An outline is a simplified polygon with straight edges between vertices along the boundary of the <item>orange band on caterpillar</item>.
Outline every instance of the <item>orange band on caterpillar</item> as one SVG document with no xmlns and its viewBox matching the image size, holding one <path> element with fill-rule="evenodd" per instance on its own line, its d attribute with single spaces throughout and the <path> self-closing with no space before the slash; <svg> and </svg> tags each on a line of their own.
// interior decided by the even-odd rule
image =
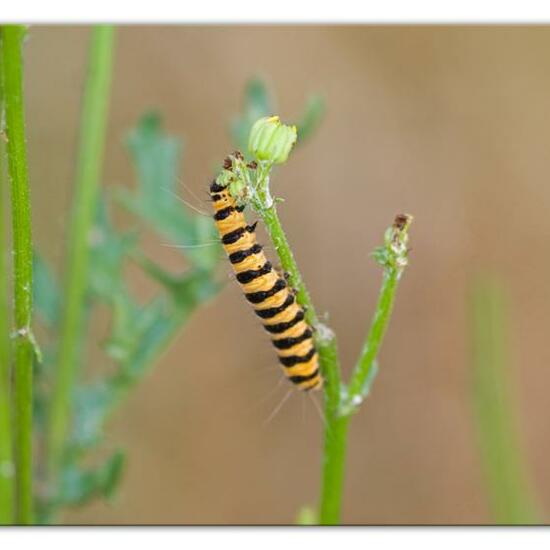
<svg viewBox="0 0 550 550">
<path fill-rule="evenodd" d="M 306 321 L 303 308 L 296 302 L 295 293 L 288 285 L 286 280 L 277 273 L 265 256 L 261 246 L 257 243 L 255 231 L 256 225 L 247 225 L 243 212 L 244 208 L 232 197 L 227 186 L 213 182 L 210 188 L 211 199 L 215 210 L 214 219 L 224 248 L 246 298 L 251 304 L 271 338 L 280 362 L 288 378 L 302 390 L 320 389 L 323 382 L 319 369 L 318 355 L 314 343 L 312 329 Z"/>
</svg>

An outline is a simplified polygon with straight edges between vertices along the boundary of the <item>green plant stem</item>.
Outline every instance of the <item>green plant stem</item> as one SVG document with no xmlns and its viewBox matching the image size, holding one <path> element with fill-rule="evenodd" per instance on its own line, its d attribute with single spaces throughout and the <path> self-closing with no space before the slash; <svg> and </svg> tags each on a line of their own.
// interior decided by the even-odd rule
<svg viewBox="0 0 550 550">
<path fill-rule="evenodd" d="M 322 484 L 319 511 L 319 522 L 324 525 L 334 525 L 340 522 L 348 431 L 351 418 L 367 394 L 375 372 L 375 362 L 388 326 L 400 276 L 406 263 L 406 233 L 410 219 L 404 228 L 392 227 L 386 247 L 383 281 L 375 314 L 359 359 L 352 375 L 349 390 L 343 386 L 334 334 L 320 322 L 298 268 L 276 212 L 275 202 L 270 199 L 268 187 L 269 178 L 260 172 L 257 201 L 255 205 L 265 225 L 279 257 L 283 269 L 289 274 L 291 284 L 297 291 L 298 304 L 307 307 L 306 318 L 316 329 L 316 342 L 318 349 L 321 369 L 324 377 L 325 412 L 324 457 L 322 468 Z M 396 262 L 396 258 L 400 259 L 403 263 Z"/>
<path fill-rule="evenodd" d="M 499 285 L 492 278 L 475 281 L 470 299 L 471 321 L 471 332 L 473 359 L 473 392 L 477 433 L 483 461 L 484 470 L 487 481 L 491 506 L 496 522 L 500 524 L 532 524 L 540 522 L 540 516 L 532 494 L 520 445 L 513 410 L 508 373 L 505 324 L 506 318 L 503 293 Z"/>
<path fill-rule="evenodd" d="M 5 198 L 7 194 L 5 187 L 4 136 L 4 128 L 0 122 L 0 524 L 5 525 L 13 523 L 14 479 L 13 472 L 14 468 L 13 460 L 11 424 L 11 408 L 10 383 L 11 373 L 9 332 L 10 328 L 8 298 L 8 246 L 6 230 L 5 207 Z M 0 57 L 0 121 L 4 119 L 4 103 L 3 64 Z M 0 50 L 2 47 L 2 33 L 0 29 Z"/>
<path fill-rule="evenodd" d="M 320 515 L 320 524 L 335 524 L 339 522 L 343 481 L 348 419 L 339 417 L 341 386 L 341 375 L 336 340 L 333 332 L 325 325 L 320 323 L 309 294 L 301 276 L 277 214 L 274 202 L 270 207 L 260 211 L 260 215 L 277 252 L 282 267 L 290 276 L 290 283 L 297 291 L 297 302 L 306 308 L 306 319 L 315 329 L 320 368 L 324 379 L 324 414 L 325 418 L 324 439 L 324 458 L 322 480 Z"/>
<path fill-rule="evenodd" d="M 96 209 L 103 158 L 112 67 L 114 29 L 109 26 L 97 26 L 92 29 L 88 73 L 84 93 L 76 171 L 75 192 L 70 226 L 65 279 L 66 292 L 56 375 L 50 409 L 47 447 L 50 482 L 55 482 L 69 427 L 71 403 L 76 372 L 77 352 L 85 310 L 85 299 L 90 251 L 88 241 Z"/>
<path fill-rule="evenodd" d="M 289 281 L 292 287 L 297 290 L 297 294 L 296 299 L 299 304 L 306 307 L 305 316 L 308 323 L 316 327 L 320 324 L 319 320 L 309 293 L 306 288 L 298 268 L 291 249 L 284 232 L 277 213 L 275 203 L 273 203 L 270 207 L 263 209 L 260 214 L 277 253 L 283 270 L 289 275 Z"/>
<path fill-rule="evenodd" d="M 413 218 L 405 214 L 397 216 L 393 225 L 386 231 L 384 245 L 375 251 L 375 258 L 384 266 L 384 277 L 375 314 L 359 359 L 351 378 L 350 392 L 342 382 L 335 334 L 320 321 L 297 265 L 276 211 L 276 201 L 271 197 L 269 183 L 272 164 L 267 161 L 258 162 L 254 183 L 243 161 L 236 159 L 236 168 L 251 192 L 251 203 L 262 219 L 279 258 L 283 270 L 288 274 L 290 284 L 297 291 L 296 298 L 298 303 L 306 309 L 306 320 L 315 328 L 315 337 L 321 371 L 324 379 L 324 406 L 325 410 L 324 457 L 322 468 L 322 484 L 319 511 L 319 522 L 324 525 L 334 525 L 340 522 L 348 428 L 351 418 L 367 394 L 376 371 L 375 362 L 389 322 L 399 279 L 407 263 L 408 229 Z"/>
<path fill-rule="evenodd" d="M 32 395 L 33 373 L 33 343 L 31 329 L 32 299 L 32 250 L 31 217 L 26 147 L 23 96 L 23 72 L 21 46 L 25 31 L 24 27 L 8 25 L 2 28 L 2 63 L 5 94 L 5 106 L 8 159 L 8 165 L 11 187 L 12 222 L 13 229 L 15 333 L 14 358 L 16 500 L 16 522 L 20 524 L 31 524 L 33 519 L 32 475 Z"/>
<path fill-rule="evenodd" d="M 340 417 L 339 413 L 342 383 L 335 336 L 330 329 L 320 323 L 309 294 L 301 276 L 277 214 L 274 202 L 270 207 L 258 210 L 276 250 L 282 267 L 290 276 L 290 282 L 297 291 L 297 302 L 307 308 L 306 318 L 316 329 L 316 342 L 319 355 L 320 368 L 324 378 L 324 415 L 325 419 L 324 436 L 324 459 L 322 469 L 322 481 L 319 522 L 324 525 L 339 523 L 343 487 L 345 455 L 349 417 Z"/>
<path fill-rule="evenodd" d="M 338 415 L 341 392 L 341 375 L 335 335 L 328 327 L 320 322 L 313 303 L 305 285 L 276 211 L 276 204 L 269 195 L 269 171 L 271 167 L 260 165 L 257 190 L 258 194 L 254 206 L 261 218 L 277 253 L 283 270 L 288 273 L 291 286 L 297 290 L 296 300 L 306 311 L 306 319 L 315 329 L 315 336 L 319 357 L 320 368 L 324 379 L 324 408 L 325 412 L 324 451 L 320 520 L 321 524 L 338 523 L 343 479 L 347 428 L 347 419 L 343 423 Z"/>
<path fill-rule="evenodd" d="M 320 510 L 320 523 L 327 525 L 338 524 L 340 520 L 341 506 L 344 479 L 345 457 L 348 431 L 350 420 L 367 394 L 375 372 L 375 364 L 389 321 L 397 287 L 398 279 L 398 273 L 396 269 L 386 268 L 375 314 L 364 345 L 347 390 L 340 400 L 334 396 L 332 400 L 327 399 L 325 414 L 327 421 L 325 437 L 325 461 L 323 471 L 323 485 Z"/>
<path fill-rule="evenodd" d="M 337 414 L 327 415 L 329 407 L 325 406 L 325 415 L 326 421 L 324 437 L 324 459 L 322 467 L 322 484 L 319 511 L 320 509 L 319 521 L 321 525 L 336 525 L 340 523 L 343 492 L 348 429 L 351 417 L 347 416 L 342 417 Z"/>
<path fill-rule="evenodd" d="M 356 406 L 361 402 L 368 390 L 368 383 L 373 377 L 376 360 L 386 332 L 388 327 L 395 299 L 399 276 L 399 270 L 389 267 L 384 270 L 383 280 L 374 316 L 358 361 L 351 377 L 348 390 L 348 401 L 351 406 Z"/>
</svg>

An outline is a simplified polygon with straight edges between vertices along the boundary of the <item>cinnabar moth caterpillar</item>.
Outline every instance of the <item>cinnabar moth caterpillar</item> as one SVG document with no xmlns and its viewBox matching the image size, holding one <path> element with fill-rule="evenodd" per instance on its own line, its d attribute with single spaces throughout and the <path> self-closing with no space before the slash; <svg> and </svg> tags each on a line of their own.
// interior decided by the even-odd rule
<svg viewBox="0 0 550 550">
<path fill-rule="evenodd" d="M 312 329 L 305 320 L 304 309 L 296 302 L 294 290 L 288 286 L 287 281 L 276 272 L 262 250 L 262 246 L 257 243 L 255 234 L 256 224 L 248 225 L 243 214 L 244 206 L 239 205 L 230 192 L 228 186 L 215 181 L 210 186 L 211 199 L 215 210 L 214 219 L 224 248 L 246 298 L 251 304 L 270 336 L 286 375 L 301 390 L 319 389 L 323 382 L 319 369 L 318 355 L 315 348 Z M 226 161 L 224 168 L 229 168 Z"/>
</svg>

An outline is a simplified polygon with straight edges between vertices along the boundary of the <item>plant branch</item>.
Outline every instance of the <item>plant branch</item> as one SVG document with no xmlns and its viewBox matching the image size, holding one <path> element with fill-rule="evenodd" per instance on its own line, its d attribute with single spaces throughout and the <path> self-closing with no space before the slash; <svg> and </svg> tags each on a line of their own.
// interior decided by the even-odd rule
<svg viewBox="0 0 550 550">
<path fill-rule="evenodd" d="M 321 524 L 339 523 L 341 493 L 342 489 L 348 419 L 339 418 L 339 411 L 342 389 L 341 375 L 335 335 L 327 326 L 321 323 L 297 265 L 276 210 L 276 201 L 272 200 L 269 191 L 269 172 L 271 165 L 259 164 L 252 203 L 262 220 L 273 243 L 283 269 L 289 274 L 289 282 L 297 291 L 297 302 L 306 309 L 306 319 L 314 327 L 321 371 L 324 379 L 324 407 L 325 411 L 324 456 L 322 480 L 320 516 Z"/>
<path fill-rule="evenodd" d="M 14 477 L 13 453 L 12 446 L 10 381 L 11 377 L 10 348 L 9 334 L 10 328 L 8 296 L 8 244 L 6 231 L 5 206 L 5 198 L 7 194 L 5 187 L 5 130 L 2 123 L 4 116 L 3 62 L 0 58 L 0 524 L 5 525 L 13 523 Z M 0 29 L 0 50 L 2 47 L 2 33 Z"/>
<path fill-rule="evenodd" d="M 384 246 L 375 251 L 375 257 L 384 267 L 384 277 L 377 309 L 365 343 L 352 377 L 349 392 L 342 382 L 335 336 L 333 332 L 320 321 L 297 265 L 276 211 L 276 201 L 271 197 L 269 185 L 272 162 L 259 160 L 254 178 L 243 161 L 236 158 L 237 170 L 250 194 L 250 202 L 263 221 L 274 246 L 283 269 L 287 272 L 291 286 L 297 290 L 297 302 L 306 309 L 306 320 L 314 327 L 321 371 L 324 378 L 325 415 L 324 454 L 319 516 L 320 523 L 326 525 L 338 524 L 340 520 L 348 429 L 351 417 L 366 395 L 375 371 L 375 361 L 388 325 L 399 279 L 407 263 L 408 229 L 413 217 L 401 214 L 386 232 Z"/>
<path fill-rule="evenodd" d="M 65 278 L 66 292 L 57 369 L 50 409 L 47 447 L 50 481 L 55 482 L 69 427 L 72 394 L 76 374 L 77 352 L 85 310 L 85 299 L 90 251 L 88 240 L 96 209 L 103 158 L 112 67 L 113 36 L 114 30 L 109 26 L 97 26 L 92 29 L 88 73 L 84 93 L 81 121 L 79 147 L 76 169 L 75 194 L 70 225 Z"/>
<path fill-rule="evenodd" d="M 324 453 L 319 518 L 321 524 L 339 524 L 340 518 L 348 428 L 351 417 L 366 395 L 375 370 L 375 361 L 388 325 L 398 281 L 407 263 L 408 229 L 413 217 L 406 215 L 397 216 L 393 225 L 386 231 L 384 246 L 375 251 L 375 258 L 385 267 L 384 280 L 376 313 L 356 368 L 352 376 L 350 393 L 342 382 L 335 336 L 333 332 L 320 321 L 297 265 L 277 214 L 276 205 L 269 188 L 271 170 L 274 164 L 284 164 L 297 139 L 297 128 L 282 124 L 278 116 L 269 116 L 257 120 L 251 128 L 248 144 L 249 150 L 255 158 L 254 163 L 247 163 L 241 153 L 237 152 L 224 163 L 224 168 L 231 165 L 238 178 L 233 178 L 231 172 L 222 172 L 218 180 L 227 183 L 233 196 L 241 204 L 250 203 L 263 221 L 291 287 L 295 289 L 297 302 L 305 309 L 305 319 L 314 328 L 315 339 L 324 386 L 325 425 L 324 438 Z"/>
<path fill-rule="evenodd" d="M 345 402 L 343 406 L 342 414 L 349 415 L 357 408 L 367 395 L 377 370 L 376 360 L 388 327 L 399 281 L 407 263 L 408 230 L 413 217 L 406 215 L 399 215 L 386 233 L 384 246 L 377 249 L 374 254 L 375 258 L 384 268 L 383 279 L 378 301 L 373 319 L 357 363 L 351 377 Z"/>
<path fill-rule="evenodd" d="M 323 468 L 323 485 L 320 510 L 320 523 L 331 525 L 339 524 L 343 490 L 345 457 L 348 429 L 351 418 L 367 395 L 376 371 L 376 359 L 389 323 L 399 279 L 407 263 L 408 228 L 412 220 L 411 216 L 401 215 L 396 218 L 393 226 L 388 229 L 385 236 L 385 245 L 375 250 L 375 257 L 384 267 L 384 276 L 377 306 L 372 323 L 348 388 L 340 385 L 341 395 L 332 397 L 333 401 L 330 406 L 327 398 L 326 409 L 327 426 L 325 432 L 325 460 Z"/>
<path fill-rule="evenodd" d="M 15 454 L 16 476 L 16 522 L 20 524 L 31 524 L 33 519 L 32 473 L 32 400 L 33 368 L 33 342 L 31 330 L 32 298 L 32 250 L 31 217 L 25 133 L 25 125 L 23 95 L 23 72 L 21 48 L 26 29 L 21 26 L 6 25 L 2 30 L 2 64 L 5 95 L 5 109 L 9 175 L 11 182 L 11 194 L 14 264 L 14 297 L 15 321 L 14 372 L 15 406 Z"/>
</svg>

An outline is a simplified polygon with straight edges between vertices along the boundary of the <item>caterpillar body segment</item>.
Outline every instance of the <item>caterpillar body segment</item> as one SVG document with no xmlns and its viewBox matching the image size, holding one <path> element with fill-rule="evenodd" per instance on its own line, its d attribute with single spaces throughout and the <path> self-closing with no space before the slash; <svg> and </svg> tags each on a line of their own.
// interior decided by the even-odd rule
<svg viewBox="0 0 550 550">
<path fill-rule="evenodd" d="M 289 380 L 305 391 L 322 387 L 323 380 L 320 374 L 318 356 L 314 343 L 312 329 L 305 320 L 304 310 L 296 301 L 294 289 L 290 288 L 285 278 L 278 274 L 266 257 L 261 246 L 256 239 L 256 224 L 248 225 L 243 214 L 244 207 L 239 205 L 227 186 L 215 181 L 210 186 L 211 199 L 215 211 L 214 218 L 223 246 L 247 301 L 251 304 L 271 338 L 280 362 Z"/>
</svg>

